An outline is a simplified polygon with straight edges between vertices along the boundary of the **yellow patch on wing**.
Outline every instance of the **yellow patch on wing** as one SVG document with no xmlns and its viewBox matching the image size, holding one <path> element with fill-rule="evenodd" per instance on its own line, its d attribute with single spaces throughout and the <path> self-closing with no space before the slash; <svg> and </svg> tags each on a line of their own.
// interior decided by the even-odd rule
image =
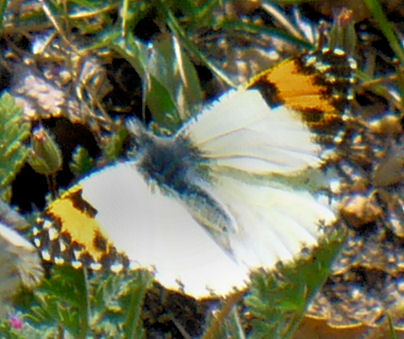
<svg viewBox="0 0 404 339">
<path fill-rule="evenodd" d="M 93 257 L 95 261 L 100 261 L 104 255 L 108 253 L 112 245 L 102 227 L 95 217 L 96 211 L 88 202 L 84 200 L 81 194 L 82 190 L 81 186 L 77 185 L 65 193 L 58 199 L 51 203 L 46 213 L 59 222 L 61 227 L 59 232 L 70 236 L 71 242 L 75 242 L 83 248 L 87 253 Z"/>
</svg>

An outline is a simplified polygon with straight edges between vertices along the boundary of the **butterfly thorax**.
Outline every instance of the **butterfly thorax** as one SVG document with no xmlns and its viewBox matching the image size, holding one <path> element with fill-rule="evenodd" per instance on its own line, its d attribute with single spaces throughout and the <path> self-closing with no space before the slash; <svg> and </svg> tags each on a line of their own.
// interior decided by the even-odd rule
<svg viewBox="0 0 404 339">
<path fill-rule="evenodd" d="M 174 190 L 181 194 L 191 191 L 196 178 L 203 176 L 202 171 L 200 169 L 201 165 L 204 161 L 202 154 L 195 148 L 194 148 L 189 140 L 185 138 L 178 140 L 170 138 L 157 136 L 147 132 L 141 136 L 140 145 L 137 156 L 138 160 L 138 168 L 148 182 L 155 182 L 159 187 Z"/>
</svg>

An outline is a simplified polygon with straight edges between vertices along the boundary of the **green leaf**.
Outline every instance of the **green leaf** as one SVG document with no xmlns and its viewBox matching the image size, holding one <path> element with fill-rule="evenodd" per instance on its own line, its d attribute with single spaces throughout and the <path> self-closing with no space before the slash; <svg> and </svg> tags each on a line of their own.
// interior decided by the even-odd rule
<svg viewBox="0 0 404 339">
<path fill-rule="evenodd" d="M 30 123 L 23 121 L 23 111 L 21 107 L 17 105 L 13 97 L 9 93 L 4 93 L 0 98 L 0 193 L 3 199 L 8 200 L 10 185 L 18 172 L 24 163 L 28 152 L 27 147 L 23 145 L 23 141 L 30 135 Z"/>
<path fill-rule="evenodd" d="M 129 135 L 128 131 L 126 127 L 120 124 L 113 133 L 110 138 L 106 138 L 102 146 L 103 155 L 102 159 L 108 163 L 115 161 L 120 157 L 121 157 L 124 152 L 124 147 L 126 142 L 128 141 Z"/>
<path fill-rule="evenodd" d="M 95 163 L 94 159 L 90 156 L 86 148 L 80 146 L 75 149 L 75 150 L 72 156 L 72 162 L 70 163 L 70 167 L 72 171 L 75 176 L 79 177 L 87 173 L 93 169 L 95 164 Z"/>
<path fill-rule="evenodd" d="M 131 34 L 129 34 L 124 40 L 116 36 L 110 35 L 109 37 L 112 48 L 119 53 L 131 64 L 142 79 L 145 85 L 146 93 L 145 101 L 149 109 L 153 116 L 153 119 L 160 123 L 165 122 L 168 129 L 172 131 L 176 130 L 181 122 L 177 113 L 177 109 L 175 101 L 168 88 L 148 69 L 149 51 L 148 46 Z"/>
<path fill-rule="evenodd" d="M 32 323 L 41 326 L 46 325 L 55 329 L 63 329 L 63 331 L 67 331 L 76 338 L 86 338 L 88 331 L 88 307 L 87 296 L 88 290 L 86 286 L 86 278 L 82 270 L 76 270 L 71 267 L 58 267 L 55 268 L 51 279 L 44 281 L 40 289 L 35 292 L 35 296 L 38 300 L 38 304 L 32 307 L 31 311 L 28 315 Z"/>
<path fill-rule="evenodd" d="M 46 280 L 41 287 L 34 292 L 35 300 L 31 305 L 22 310 L 34 329 L 41 329 L 52 337 L 57 337 L 56 333 L 66 333 L 75 338 L 120 338 L 124 332 L 126 338 L 144 338 L 144 330 L 142 326 L 141 315 L 145 293 L 149 288 L 153 280 L 152 274 L 146 271 L 137 271 L 124 274 L 117 274 L 109 272 L 91 272 L 92 277 L 88 278 L 85 270 L 76 270 L 69 266 L 54 267 L 51 279 Z"/>
<path fill-rule="evenodd" d="M 168 35 L 163 36 L 158 41 L 153 44 L 152 48 L 130 34 L 124 39 L 115 39 L 110 34 L 111 47 L 124 56 L 142 78 L 145 88 L 146 95 L 145 100 L 148 108 L 152 114 L 153 120 L 165 129 L 171 132 L 175 131 L 180 126 L 182 122 L 188 118 L 191 113 L 197 110 L 198 106 L 202 101 L 202 92 L 196 70 L 187 55 L 183 53 L 182 48 L 175 37 Z"/>
<path fill-rule="evenodd" d="M 174 36 L 165 35 L 163 38 L 153 44 L 153 49 L 150 58 L 148 68 L 149 72 L 155 76 L 169 91 L 175 102 L 179 117 L 182 121 L 186 120 L 193 111 L 196 111 L 196 105 L 201 104 L 202 100 L 202 92 L 197 73 L 187 54 L 183 51 L 178 39 Z"/>
<path fill-rule="evenodd" d="M 160 9 L 160 13 L 164 13 L 167 24 L 170 29 L 185 48 L 190 52 L 196 55 L 200 60 L 204 64 L 215 74 L 226 83 L 231 86 L 235 88 L 235 84 L 227 76 L 224 72 L 207 58 L 197 47 L 189 38 L 187 33 L 182 27 L 176 18 L 174 14 L 166 4 L 164 1 L 158 0 L 159 7 Z"/>
<path fill-rule="evenodd" d="M 128 285 L 130 293 L 128 295 L 130 296 L 128 308 L 124 308 L 127 310 L 125 323 L 124 327 L 126 338 L 141 338 L 145 337 L 145 332 L 142 326 L 141 315 L 143 303 L 147 290 L 151 287 L 153 280 L 153 275 L 146 271 L 137 271 L 136 283 Z"/>
</svg>

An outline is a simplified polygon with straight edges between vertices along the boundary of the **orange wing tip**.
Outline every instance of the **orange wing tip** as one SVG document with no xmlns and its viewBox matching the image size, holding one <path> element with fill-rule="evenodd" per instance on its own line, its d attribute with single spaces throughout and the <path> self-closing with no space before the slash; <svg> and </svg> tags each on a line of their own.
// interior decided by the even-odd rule
<svg viewBox="0 0 404 339">
<path fill-rule="evenodd" d="M 342 49 L 323 49 L 304 53 L 296 57 L 287 60 L 259 74 L 248 83 L 247 88 L 258 88 L 270 107 L 275 108 L 279 106 L 285 106 L 296 111 L 300 118 L 313 131 L 317 134 L 317 142 L 324 144 L 336 144 L 340 138 L 334 139 L 335 134 L 342 130 L 348 112 L 349 104 L 353 97 L 353 86 L 355 82 L 354 73 L 357 68 L 356 61 L 352 58 L 348 57 Z"/>
</svg>

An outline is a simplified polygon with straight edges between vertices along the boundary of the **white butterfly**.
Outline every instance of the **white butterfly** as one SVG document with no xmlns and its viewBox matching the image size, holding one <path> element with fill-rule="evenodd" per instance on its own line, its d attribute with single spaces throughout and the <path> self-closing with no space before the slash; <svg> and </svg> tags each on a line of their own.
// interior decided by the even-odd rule
<svg viewBox="0 0 404 339">
<path fill-rule="evenodd" d="M 148 131 L 136 120 L 129 125 L 138 146 L 135 158 L 100 170 L 81 180 L 78 184 L 49 206 L 48 214 L 53 220 L 44 224 L 44 231 L 37 233 L 36 245 L 42 248 L 43 258 L 59 262 L 72 261 L 77 265 L 88 262 L 92 268 L 107 266 L 119 270 L 126 261 L 118 256 L 108 262 L 106 252 L 111 256 L 110 244 L 126 255 L 132 267 L 147 268 L 155 271 L 155 278 L 167 288 L 182 291 L 197 298 L 230 293 L 235 288 L 244 288 L 248 282 L 250 269 L 261 268 L 273 268 L 277 262 L 290 260 L 304 248 L 315 244 L 322 233 L 320 226 L 332 223 L 336 217 L 330 206 L 306 186 L 299 188 L 287 182 L 289 178 L 300 177 L 306 170 L 321 166 L 321 148 L 314 140 L 312 133 L 299 112 L 283 106 L 271 109 L 258 89 L 240 89 L 229 92 L 188 122 L 172 137 L 160 137 Z M 97 223 L 89 223 L 90 218 Z"/>
</svg>

